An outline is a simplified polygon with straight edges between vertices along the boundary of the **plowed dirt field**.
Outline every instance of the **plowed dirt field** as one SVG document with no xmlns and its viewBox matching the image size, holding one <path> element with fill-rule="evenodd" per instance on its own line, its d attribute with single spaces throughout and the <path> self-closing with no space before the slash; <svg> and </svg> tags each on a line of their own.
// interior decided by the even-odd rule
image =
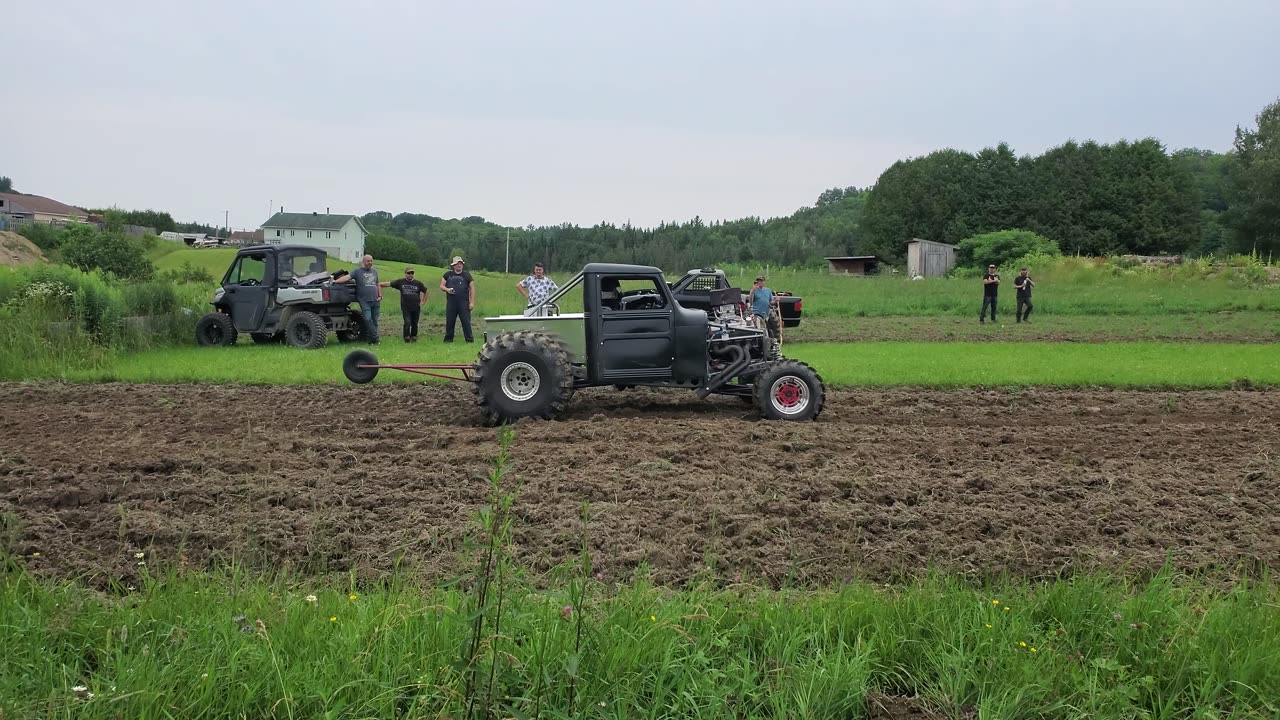
<svg viewBox="0 0 1280 720">
<path fill-rule="evenodd" d="M 1280 566 L 1280 393 L 1011 390 L 833 391 L 821 420 L 812 424 L 760 422 L 734 398 L 698 402 L 688 392 L 581 391 L 566 421 L 520 423 L 513 451 L 516 475 L 525 484 L 515 505 L 518 554 L 536 572 L 573 558 L 579 547 L 581 501 L 591 502 L 590 540 L 596 566 L 612 579 L 624 579 L 645 563 L 659 582 L 677 584 L 703 573 L 770 583 L 902 578 L 933 566 L 962 573 L 1049 576 L 1096 568 L 1143 572 L 1170 560 L 1186 569 L 1230 571 Z M 316 574 L 355 572 L 364 579 L 386 576 L 396 565 L 423 579 L 443 579 L 458 570 L 465 535 L 486 494 L 486 469 L 498 446 L 496 430 L 478 426 L 468 388 L 457 386 L 276 387 L 0 384 L 7 405 L 0 417 L 0 509 L 8 548 L 37 573 L 101 581 L 134 579 L 141 570 L 134 553 L 146 553 L 147 569 L 237 561 Z"/>
</svg>

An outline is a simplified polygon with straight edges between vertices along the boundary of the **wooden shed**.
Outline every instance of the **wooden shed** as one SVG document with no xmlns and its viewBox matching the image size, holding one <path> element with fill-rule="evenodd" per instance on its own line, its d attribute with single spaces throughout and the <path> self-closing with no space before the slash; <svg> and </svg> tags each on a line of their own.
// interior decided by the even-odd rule
<svg viewBox="0 0 1280 720">
<path fill-rule="evenodd" d="M 826 257 L 829 264 L 830 272 L 834 274 L 865 275 L 873 275 L 878 273 L 880 260 L 875 256 L 862 256 Z"/>
<path fill-rule="evenodd" d="M 943 243 L 918 239 L 914 239 L 908 243 L 907 263 L 909 277 L 942 277 L 956 264 L 956 246 Z"/>
</svg>

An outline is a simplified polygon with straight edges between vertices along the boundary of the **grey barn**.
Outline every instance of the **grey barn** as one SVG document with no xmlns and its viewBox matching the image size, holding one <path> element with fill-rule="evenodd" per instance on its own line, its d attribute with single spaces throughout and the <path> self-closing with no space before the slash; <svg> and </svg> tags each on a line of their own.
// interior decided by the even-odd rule
<svg viewBox="0 0 1280 720">
<path fill-rule="evenodd" d="M 907 261 L 909 277 L 942 277 L 956 264 L 955 246 L 943 243 L 918 239 L 914 239 L 908 243 Z"/>
</svg>

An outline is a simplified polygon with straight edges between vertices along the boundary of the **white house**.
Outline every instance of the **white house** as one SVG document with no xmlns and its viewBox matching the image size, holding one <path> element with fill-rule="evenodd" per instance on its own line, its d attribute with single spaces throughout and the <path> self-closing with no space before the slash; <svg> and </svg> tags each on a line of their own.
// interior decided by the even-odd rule
<svg viewBox="0 0 1280 720">
<path fill-rule="evenodd" d="M 365 242 L 368 233 L 357 216 L 313 213 L 286 213 L 282 211 L 274 215 L 262 225 L 263 242 L 267 244 L 298 244 L 314 246 L 324 250 L 329 255 L 347 262 L 358 263 L 364 254 Z"/>
</svg>

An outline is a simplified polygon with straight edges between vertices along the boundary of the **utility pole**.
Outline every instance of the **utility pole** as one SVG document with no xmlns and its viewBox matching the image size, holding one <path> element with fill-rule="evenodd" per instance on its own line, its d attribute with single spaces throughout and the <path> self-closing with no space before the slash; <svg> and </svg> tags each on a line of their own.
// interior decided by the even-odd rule
<svg viewBox="0 0 1280 720">
<path fill-rule="evenodd" d="M 506 265 L 505 273 L 508 274 L 510 273 L 510 228 L 507 228 L 506 247 L 506 260 L 505 267 Z"/>
<path fill-rule="evenodd" d="M 229 239 L 229 210 L 224 210 L 224 239 Z"/>
</svg>

